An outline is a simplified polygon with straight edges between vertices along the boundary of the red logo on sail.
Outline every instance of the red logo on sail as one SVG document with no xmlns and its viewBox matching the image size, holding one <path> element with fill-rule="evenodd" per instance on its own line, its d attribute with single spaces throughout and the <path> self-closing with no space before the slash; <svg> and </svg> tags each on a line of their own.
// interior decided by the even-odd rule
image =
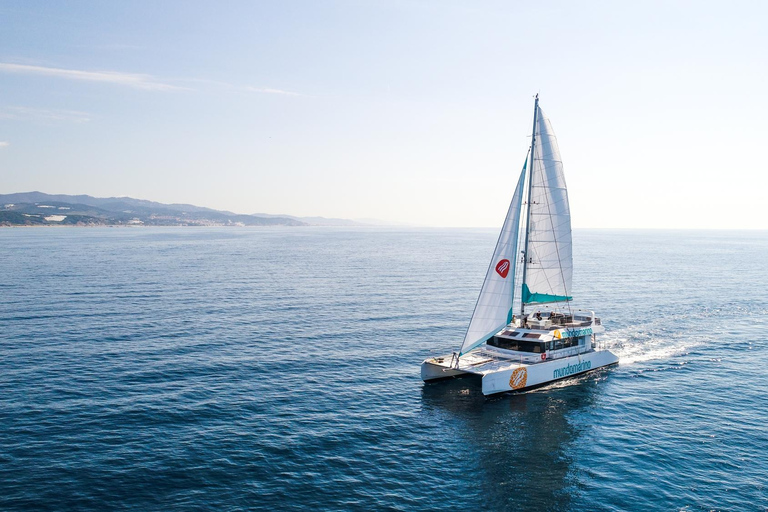
<svg viewBox="0 0 768 512">
<path fill-rule="evenodd" d="M 510 262 L 508 259 L 504 259 L 499 261 L 495 268 L 497 273 L 503 278 L 507 277 L 510 267 Z"/>
</svg>

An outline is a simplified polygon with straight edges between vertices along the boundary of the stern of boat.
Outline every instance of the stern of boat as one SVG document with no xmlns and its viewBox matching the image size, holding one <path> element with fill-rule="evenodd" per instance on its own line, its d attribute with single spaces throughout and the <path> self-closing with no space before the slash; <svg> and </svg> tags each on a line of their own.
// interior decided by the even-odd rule
<svg viewBox="0 0 768 512">
<path fill-rule="evenodd" d="M 467 374 L 467 372 L 455 369 L 455 355 L 442 356 L 434 357 L 424 360 L 421 366 L 421 377 L 424 382 L 429 381 L 454 377 Z"/>
</svg>

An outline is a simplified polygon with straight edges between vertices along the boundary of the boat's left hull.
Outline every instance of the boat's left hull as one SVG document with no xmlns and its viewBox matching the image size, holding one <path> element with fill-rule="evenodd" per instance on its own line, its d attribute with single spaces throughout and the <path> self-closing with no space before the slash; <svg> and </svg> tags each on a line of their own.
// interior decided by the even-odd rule
<svg viewBox="0 0 768 512">
<path fill-rule="evenodd" d="M 458 370 L 450 367 L 441 359 L 442 364 L 438 364 L 437 361 L 433 361 L 427 360 L 422 363 L 421 368 L 421 377 L 423 381 L 431 381 L 455 377 L 467 374 L 467 372 Z"/>
</svg>

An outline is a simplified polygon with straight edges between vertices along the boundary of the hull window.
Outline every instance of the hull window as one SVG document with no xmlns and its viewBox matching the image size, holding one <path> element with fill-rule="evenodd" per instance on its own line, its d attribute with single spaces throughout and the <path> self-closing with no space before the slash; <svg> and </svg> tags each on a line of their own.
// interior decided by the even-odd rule
<svg viewBox="0 0 768 512">
<path fill-rule="evenodd" d="M 539 353 L 544 352 L 546 346 L 545 342 L 503 338 L 495 336 L 488 340 L 488 345 L 508 350 L 524 352 Z"/>
<path fill-rule="evenodd" d="M 551 349 L 556 350 L 578 346 L 584 346 L 585 344 L 586 336 L 580 337 L 573 337 L 567 338 L 557 339 L 549 343 L 552 343 Z"/>
</svg>

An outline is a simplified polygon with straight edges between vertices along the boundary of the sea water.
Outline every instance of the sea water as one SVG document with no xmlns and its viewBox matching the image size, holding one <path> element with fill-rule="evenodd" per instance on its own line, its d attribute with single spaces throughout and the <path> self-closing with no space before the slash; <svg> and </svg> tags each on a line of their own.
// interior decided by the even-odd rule
<svg viewBox="0 0 768 512">
<path fill-rule="evenodd" d="M 768 501 L 768 233 L 701 231 L 574 231 L 574 305 L 596 310 L 607 330 L 603 342 L 622 359 L 619 366 L 560 381 L 535 391 L 486 399 L 474 378 L 423 384 L 418 375 L 422 359 L 458 349 L 498 235 L 494 230 L 313 228 L 138 228 L 0 229 L 0 510 L 586 510 L 766 510 Z"/>
</svg>

